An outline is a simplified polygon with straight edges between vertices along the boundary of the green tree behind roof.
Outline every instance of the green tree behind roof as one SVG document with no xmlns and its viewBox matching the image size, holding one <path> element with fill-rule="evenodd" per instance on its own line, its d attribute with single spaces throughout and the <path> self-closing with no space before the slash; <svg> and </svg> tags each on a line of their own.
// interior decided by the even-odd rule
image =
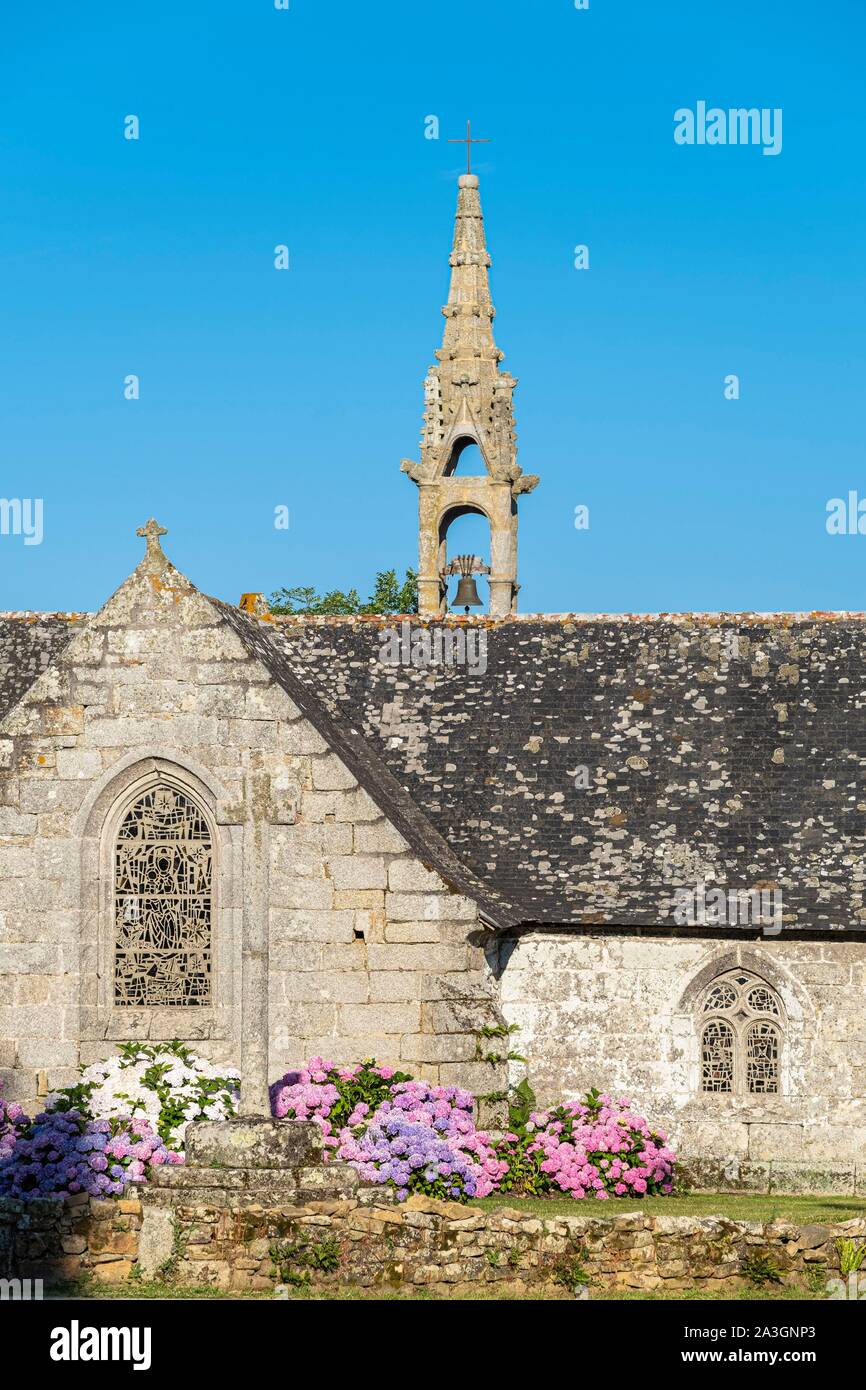
<svg viewBox="0 0 866 1390">
<path fill-rule="evenodd" d="M 407 568 L 403 582 L 398 581 L 396 569 L 377 572 L 373 591 L 366 602 L 362 601 L 355 587 L 346 592 L 334 589 L 321 596 L 312 586 L 299 586 L 279 589 L 272 594 L 269 604 L 272 614 L 281 614 L 322 616 L 329 615 L 368 615 L 411 614 L 417 612 L 418 604 L 417 572 Z"/>
</svg>

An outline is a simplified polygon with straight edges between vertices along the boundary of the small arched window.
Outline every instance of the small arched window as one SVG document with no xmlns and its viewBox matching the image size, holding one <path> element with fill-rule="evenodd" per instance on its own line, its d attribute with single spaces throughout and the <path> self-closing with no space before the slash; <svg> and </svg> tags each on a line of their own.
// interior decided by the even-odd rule
<svg viewBox="0 0 866 1390">
<path fill-rule="evenodd" d="M 213 846 L 211 832 L 203 812 L 189 795 L 168 783 L 160 783 L 138 796 L 125 813 L 118 830 L 114 852 L 114 1006 L 198 1006 L 211 1004 L 211 979 L 213 907 Z"/>
<path fill-rule="evenodd" d="M 738 969 L 728 972 L 713 982 L 703 995 L 700 1022 L 701 1072 L 701 1090 L 708 1093 L 749 1094 L 777 1094 L 780 1090 L 780 1065 L 782 1041 L 782 1009 L 776 994 L 764 981 L 746 971 Z"/>
<path fill-rule="evenodd" d="M 476 476 L 485 477 L 488 471 L 480 448 L 475 440 L 463 437 L 455 441 L 444 469 L 444 476 Z"/>
</svg>

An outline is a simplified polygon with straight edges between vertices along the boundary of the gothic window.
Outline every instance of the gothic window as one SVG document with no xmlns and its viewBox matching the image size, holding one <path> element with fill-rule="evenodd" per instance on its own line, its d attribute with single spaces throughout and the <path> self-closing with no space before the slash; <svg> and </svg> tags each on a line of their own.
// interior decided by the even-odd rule
<svg viewBox="0 0 866 1390">
<path fill-rule="evenodd" d="M 777 996 L 763 981 L 746 971 L 738 969 L 728 972 L 713 982 L 704 994 L 701 1007 L 702 1021 L 700 1029 L 701 1059 L 701 1090 L 708 1093 L 777 1094 L 780 1089 L 780 1069 L 782 1009 Z"/>
<path fill-rule="evenodd" d="M 746 1069 L 747 1090 L 751 1093 L 776 1093 L 778 1089 L 779 1043 L 778 1031 L 774 1024 L 763 1021 L 757 1021 L 749 1025 L 746 1037 Z"/>
<path fill-rule="evenodd" d="M 734 1068 L 734 1031 L 725 1019 L 720 1018 L 708 1023 L 703 1030 L 702 1043 L 702 1090 L 709 1092 L 731 1092 L 733 1088 Z"/>
<path fill-rule="evenodd" d="M 138 797 L 122 818 L 114 849 L 114 1002 L 116 1006 L 201 1006 L 211 1004 L 211 971 L 213 892 L 213 847 L 210 829 L 204 815 L 191 797 L 169 784 L 159 784 Z"/>
</svg>

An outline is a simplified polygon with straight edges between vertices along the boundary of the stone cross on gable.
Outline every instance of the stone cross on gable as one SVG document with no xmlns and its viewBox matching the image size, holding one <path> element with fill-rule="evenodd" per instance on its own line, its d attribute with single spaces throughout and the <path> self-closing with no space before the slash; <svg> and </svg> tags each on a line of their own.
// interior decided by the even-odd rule
<svg viewBox="0 0 866 1390">
<path fill-rule="evenodd" d="M 167 533 L 167 528 L 163 527 L 152 517 L 143 527 L 137 528 L 136 534 L 146 539 L 146 547 L 145 560 L 154 563 L 161 564 L 165 558 L 160 545 L 160 538 Z"/>
</svg>

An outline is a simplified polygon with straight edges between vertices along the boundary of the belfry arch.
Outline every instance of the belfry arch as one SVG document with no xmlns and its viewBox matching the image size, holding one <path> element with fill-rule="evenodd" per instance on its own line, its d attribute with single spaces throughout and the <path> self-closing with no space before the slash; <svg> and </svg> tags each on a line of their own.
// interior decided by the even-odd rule
<svg viewBox="0 0 866 1390">
<path fill-rule="evenodd" d="M 454 523 L 461 518 L 469 516 L 480 518 L 484 523 L 483 529 L 487 532 L 486 546 L 488 554 L 492 555 L 492 527 L 490 517 L 482 507 L 469 503 L 446 507 L 439 520 L 438 532 L 437 571 L 441 578 L 440 591 L 440 612 L 444 613 L 448 607 L 448 584 L 452 571 L 450 565 L 456 558 L 458 547 L 454 545 L 453 540 L 449 543 L 449 533 Z M 476 574 L 484 573 L 489 584 L 489 567 L 483 563 L 484 557 L 480 550 L 475 550 L 475 556 L 479 563 L 475 570 Z"/>
<path fill-rule="evenodd" d="M 523 473 L 518 462 L 512 394 L 517 380 L 500 367 L 504 355 L 493 340 L 493 310 L 488 281 L 489 256 L 486 247 L 477 175 L 464 173 L 458 180 L 458 201 L 453 245 L 450 258 L 451 278 L 442 344 L 425 380 L 425 405 L 420 464 L 405 458 L 400 465 L 419 489 L 419 612 L 430 615 L 446 611 L 446 545 L 448 528 L 456 516 L 477 513 L 487 518 L 490 529 L 489 615 L 506 616 L 517 607 L 517 498 L 537 486 L 539 476 Z M 461 453 L 471 444 L 477 445 L 483 469 L 472 477 L 455 473 Z"/>
<path fill-rule="evenodd" d="M 489 471 L 482 447 L 473 435 L 461 435 L 452 441 L 449 454 L 445 458 L 443 466 L 443 477 L 453 477 L 461 470 L 461 476 L 487 476 Z M 466 455 L 477 467 L 466 466 Z"/>
</svg>

